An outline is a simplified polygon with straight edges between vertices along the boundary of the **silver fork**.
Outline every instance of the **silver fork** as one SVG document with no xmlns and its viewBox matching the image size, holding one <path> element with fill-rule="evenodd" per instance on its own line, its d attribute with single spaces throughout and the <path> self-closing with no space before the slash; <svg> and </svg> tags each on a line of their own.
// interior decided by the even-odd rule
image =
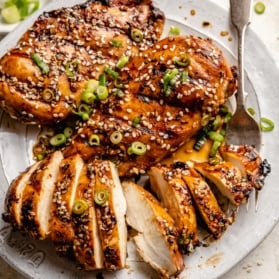
<svg viewBox="0 0 279 279">
<path fill-rule="evenodd" d="M 238 43 L 238 87 L 236 99 L 237 106 L 232 118 L 228 125 L 226 136 L 226 143 L 229 144 L 239 145 L 244 144 L 253 145 L 259 152 L 261 145 L 261 131 L 259 125 L 255 119 L 248 113 L 245 107 L 244 86 L 244 40 L 246 28 L 251 22 L 251 15 L 253 0 L 230 0 L 231 21 L 237 31 Z"/>
</svg>

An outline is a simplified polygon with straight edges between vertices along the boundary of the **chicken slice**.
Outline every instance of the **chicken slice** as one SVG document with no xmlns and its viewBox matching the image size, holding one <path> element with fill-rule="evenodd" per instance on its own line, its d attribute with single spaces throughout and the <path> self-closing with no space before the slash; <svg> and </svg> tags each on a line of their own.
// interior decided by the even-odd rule
<svg viewBox="0 0 279 279">
<path fill-rule="evenodd" d="M 186 254 L 193 251 L 193 250 L 199 243 L 197 232 L 197 223 L 195 209 L 193 204 L 193 200 L 190 192 L 185 182 L 181 177 L 177 177 L 175 173 L 172 168 L 164 167 L 152 167 L 149 173 L 150 182 L 152 191 L 156 193 L 159 198 L 162 202 L 164 207 L 166 207 L 169 214 L 174 220 L 179 233 L 178 243 L 181 251 Z"/>
<path fill-rule="evenodd" d="M 97 220 L 100 237 L 104 259 L 104 267 L 112 270 L 124 268 L 126 263 L 127 249 L 127 228 L 125 219 L 126 209 L 126 201 L 124 196 L 116 167 L 112 162 L 97 160 L 93 162 L 95 177 L 95 182 L 94 197 Z"/>
<path fill-rule="evenodd" d="M 23 230 L 27 232 L 31 237 L 38 239 L 45 239 L 49 234 L 50 227 L 49 226 L 50 213 L 50 209 L 52 202 L 52 198 L 55 186 L 55 183 L 58 176 L 60 162 L 62 161 L 63 157 L 62 153 L 60 151 L 56 151 L 42 161 L 35 170 L 30 176 L 22 194 L 21 219 L 22 226 Z"/>
<path fill-rule="evenodd" d="M 73 257 L 73 247 L 74 233 L 73 224 L 71 216 L 79 178 L 81 171 L 83 167 L 84 163 L 79 155 L 74 155 L 74 156 L 66 158 L 58 164 L 58 176 L 57 180 L 55 184 L 55 189 L 53 194 L 52 203 L 50 207 L 51 217 L 49 224 L 50 232 L 50 237 L 54 244 L 58 254 L 67 256 L 71 258 Z"/>
<path fill-rule="evenodd" d="M 5 202 L 5 212 L 3 216 L 4 216 L 5 221 L 9 222 L 14 228 L 19 229 L 21 228 L 22 224 L 22 217 L 21 213 L 22 201 L 22 194 L 30 178 L 30 177 L 39 166 L 42 162 L 37 162 L 35 163 L 29 167 L 23 172 L 15 179 L 13 180 L 10 186 L 6 195 Z"/>
<path fill-rule="evenodd" d="M 74 238 L 73 247 L 76 259 L 81 264 L 84 269 L 89 270 L 93 270 L 103 268 L 103 255 L 101 247 L 101 243 L 99 235 L 97 222 L 94 201 L 94 194 L 95 180 L 93 172 L 93 168 L 92 164 L 85 164 L 82 169 L 80 174 L 74 203 L 75 209 L 72 213 L 73 222 L 74 226 Z"/>
<path fill-rule="evenodd" d="M 241 172 L 238 167 L 236 167 L 233 163 L 229 162 L 222 162 L 219 164 L 211 165 L 206 162 L 201 163 L 195 163 L 194 168 L 203 176 L 213 183 L 225 197 L 226 197 L 234 204 L 238 206 L 241 204 L 246 203 L 253 188 L 252 184 L 247 180 L 246 176 L 243 176 Z"/>
<path fill-rule="evenodd" d="M 235 166 L 239 168 L 243 176 L 247 176 L 247 178 L 252 184 L 255 189 L 259 190 L 263 187 L 265 178 L 271 170 L 270 165 L 266 160 L 262 160 L 259 154 L 254 147 L 247 145 L 242 145 L 238 146 L 234 145 L 224 145 L 219 148 L 220 153 L 224 160 L 232 162 Z"/>
<path fill-rule="evenodd" d="M 189 188 L 198 210 L 209 230 L 215 238 L 220 238 L 223 233 L 226 229 L 229 222 L 225 214 L 220 207 L 216 198 L 211 189 L 207 183 L 192 166 L 186 163 L 178 162 L 173 165 L 178 176 L 179 174 L 186 183 Z"/>
<path fill-rule="evenodd" d="M 122 184 L 127 202 L 127 221 L 130 226 L 135 229 L 138 233 L 134 238 L 135 243 L 138 251 L 143 260 L 149 264 L 164 277 L 168 278 L 181 272 L 184 267 L 183 258 L 178 249 L 177 240 L 178 233 L 173 220 L 167 212 L 162 208 L 157 200 L 148 192 L 141 187 L 130 181 L 124 181 Z"/>
</svg>

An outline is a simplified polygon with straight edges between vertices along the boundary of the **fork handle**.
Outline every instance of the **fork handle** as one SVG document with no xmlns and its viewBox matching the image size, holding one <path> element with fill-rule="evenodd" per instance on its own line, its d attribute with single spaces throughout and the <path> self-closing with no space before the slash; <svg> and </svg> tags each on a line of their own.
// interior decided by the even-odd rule
<svg viewBox="0 0 279 279">
<path fill-rule="evenodd" d="M 230 0 L 231 20 L 237 31 L 238 43 L 238 83 L 237 106 L 244 106 L 245 101 L 244 98 L 244 44 L 244 40 L 246 28 L 251 22 L 252 7 L 253 1 L 251 0 Z"/>
</svg>

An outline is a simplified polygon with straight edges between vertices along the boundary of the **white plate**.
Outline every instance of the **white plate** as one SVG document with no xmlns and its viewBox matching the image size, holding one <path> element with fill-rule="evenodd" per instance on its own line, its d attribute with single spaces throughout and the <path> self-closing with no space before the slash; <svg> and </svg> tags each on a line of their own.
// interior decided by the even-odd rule
<svg viewBox="0 0 279 279">
<path fill-rule="evenodd" d="M 209 279 L 218 278 L 236 264 L 261 242 L 267 235 L 278 221 L 279 217 L 279 188 L 277 184 L 279 180 L 278 157 L 279 148 L 278 141 L 278 124 L 273 132 L 263 134 L 263 145 L 261 151 L 262 157 L 268 159 L 272 166 L 272 174 L 267 178 L 265 188 L 261 191 L 259 207 L 256 213 L 254 209 L 253 199 L 251 199 L 249 210 L 244 206 L 239 211 L 236 222 L 228 229 L 222 239 L 214 243 L 208 248 L 200 247 L 190 256 L 185 257 L 186 268 L 180 278 L 190 278 Z M 80 278 L 84 279 L 93 278 L 96 274 L 92 272 L 76 271 L 74 264 L 56 256 L 52 244 L 47 241 L 33 241 L 17 233 L 12 232 L 9 226 L 0 219 L 0 255 L 17 270 L 29 278 L 44 279 L 52 278 L 63 279 Z M 231 63 L 235 63 L 234 57 L 231 53 L 235 52 L 237 40 L 229 41 L 227 37 L 234 36 L 229 21 L 229 13 L 210 1 L 198 0 L 171 1 L 163 0 L 156 0 L 158 5 L 167 15 L 166 33 L 170 25 L 180 26 L 183 33 L 197 34 L 210 37 L 220 46 Z M 262 115 L 277 121 L 279 117 L 279 101 L 278 97 L 279 87 L 279 72 L 262 42 L 252 31 L 248 30 L 246 39 L 246 91 L 250 92 L 249 99 L 249 105 L 257 109 L 257 98 L 259 102 Z M 10 119 L 6 114 L 2 113 L 0 132 L 0 154 L 1 158 L 0 173 L 0 213 L 3 209 L 4 197 L 10 181 L 21 171 L 32 162 L 31 148 L 36 129 L 24 126 Z M 107 278 L 157 278 L 157 276 L 148 266 L 141 262 L 135 252 L 133 245 L 130 241 L 128 249 L 128 268 L 114 273 L 102 273 Z M 4 54 L 14 43 L 32 22 L 36 16 L 35 14 L 4 39 L 0 44 L 0 57 Z M 47 6 L 47 10 L 64 5 L 69 6 L 80 1 L 58 1 Z M 228 31 L 230 35 L 224 37 L 220 36 L 220 31 Z M 204 21 L 210 22 L 210 27 L 202 27 Z M 189 11 L 195 10 L 196 15 L 192 16 Z"/>
</svg>

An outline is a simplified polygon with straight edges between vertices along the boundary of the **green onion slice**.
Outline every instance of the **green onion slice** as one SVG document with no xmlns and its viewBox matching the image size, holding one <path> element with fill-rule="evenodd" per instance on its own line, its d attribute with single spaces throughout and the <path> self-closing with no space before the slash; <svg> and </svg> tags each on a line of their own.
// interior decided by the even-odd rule
<svg viewBox="0 0 279 279">
<path fill-rule="evenodd" d="M 135 127 L 140 123 L 141 119 L 141 118 L 142 117 L 139 116 L 135 117 L 132 121 L 132 126 Z"/>
<path fill-rule="evenodd" d="M 144 39 L 144 35 L 142 31 L 136 28 L 134 28 L 131 30 L 131 34 L 130 34 L 133 41 L 134 41 L 138 43 L 140 42 Z"/>
<path fill-rule="evenodd" d="M 262 2 L 258 2 L 256 3 L 255 3 L 254 7 L 254 11 L 258 14 L 263 14 L 265 10 L 265 4 Z"/>
<path fill-rule="evenodd" d="M 247 110 L 253 117 L 256 113 L 255 109 L 254 109 L 251 107 L 250 106 Z"/>
<path fill-rule="evenodd" d="M 96 134 L 92 134 L 89 138 L 88 142 L 90 146 L 99 146 L 100 144 L 100 137 Z"/>
<path fill-rule="evenodd" d="M 133 142 L 131 146 L 128 149 L 128 153 L 129 155 L 133 154 L 138 155 L 144 155 L 146 153 L 147 149 L 146 145 L 143 143 L 138 141 L 134 141 L 136 142 Z"/>
<path fill-rule="evenodd" d="M 91 107 L 89 105 L 85 104 L 82 104 L 78 107 L 78 111 L 73 111 L 74 114 L 79 116 L 81 117 L 83 121 L 87 121 L 89 118 L 92 111 Z"/>
<path fill-rule="evenodd" d="M 100 190 L 96 191 L 94 195 L 94 199 L 95 203 L 101 206 L 105 205 L 105 204 L 109 199 L 109 193 L 108 191 L 104 189 L 105 190 Z"/>
<path fill-rule="evenodd" d="M 65 144 L 66 140 L 67 142 L 67 137 L 62 133 L 58 133 L 60 134 L 57 134 L 50 138 L 50 145 L 54 146 L 55 147 L 61 146 L 61 145 Z"/>
<path fill-rule="evenodd" d="M 73 61 L 68 63 L 67 63 L 65 68 L 66 74 L 69 78 L 74 78 L 76 75 L 79 69 L 79 62 L 76 60 Z"/>
<path fill-rule="evenodd" d="M 169 30 L 169 36 L 176 36 L 180 35 L 180 28 L 175 26 L 171 26 Z"/>
<path fill-rule="evenodd" d="M 72 208 L 72 212 L 77 215 L 80 215 L 84 213 L 88 208 L 89 207 L 87 202 L 85 200 L 79 199 L 75 201 Z"/>
<path fill-rule="evenodd" d="M 182 67 L 186 67 L 190 65 L 191 61 L 188 55 L 184 53 L 185 54 L 181 54 L 179 57 L 175 57 L 173 60 L 173 61 L 175 64 L 176 65 Z"/>
<path fill-rule="evenodd" d="M 222 142 L 220 141 L 214 141 L 211 148 L 209 156 L 211 157 L 215 157 L 217 153 L 219 147 L 221 146 Z"/>
<path fill-rule="evenodd" d="M 42 97 L 45 102 L 49 102 L 48 103 L 53 101 L 54 99 L 54 92 L 50 89 L 45 89 L 42 93 Z"/>
<path fill-rule="evenodd" d="M 73 133 L 73 129 L 70 127 L 65 127 L 63 131 L 63 132 L 66 137 L 66 138 L 70 138 Z"/>
<path fill-rule="evenodd" d="M 123 137 L 122 133 L 119 131 L 114 131 L 110 136 L 110 141 L 114 144 L 118 144 L 122 141 Z"/>
<path fill-rule="evenodd" d="M 116 66 L 118 69 L 122 69 L 127 64 L 129 60 L 129 57 L 127 56 L 124 56 L 120 57 L 120 58 L 117 63 Z"/>
<path fill-rule="evenodd" d="M 224 137 L 219 133 L 214 131 L 210 131 L 209 133 L 208 131 L 208 135 L 211 140 L 216 141 L 222 142 L 224 141 Z"/>
<path fill-rule="evenodd" d="M 112 46 L 115 47 L 119 48 L 122 47 L 122 43 L 118 41 L 113 39 L 111 42 Z"/>
<path fill-rule="evenodd" d="M 49 73 L 49 69 L 48 65 L 44 63 L 42 59 L 39 55 L 40 54 L 35 53 L 34 52 L 31 56 L 32 59 L 40 69 L 41 70 L 43 74 L 47 74 Z"/>
<path fill-rule="evenodd" d="M 110 68 L 106 66 L 104 68 L 104 72 L 105 72 L 114 79 L 118 79 L 119 77 L 119 73 L 118 73 Z"/>
<path fill-rule="evenodd" d="M 15 5 L 11 5 L 13 6 L 5 7 L 1 10 L 1 15 L 5 23 L 12 24 L 17 22 L 21 20 L 21 17 L 20 12 L 17 6 Z"/>
<path fill-rule="evenodd" d="M 99 85 L 104 86 L 106 86 L 106 77 L 104 73 L 102 73 L 101 75 L 100 73 L 99 80 Z"/>
<path fill-rule="evenodd" d="M 108 88 L 105 86 L 99 85 L 96 90 L 95 92 L 97 96 L 98 99 L 101 100 L 105 100 L 108 96 Z"/>
<path fill-rule="evenodd" d="M 265 117 L 261 117 L 260 120 L 260 127 L 262 131 L 272 131 L 274 129 L 275 125 L 273 121 Z"/>
</svg>

